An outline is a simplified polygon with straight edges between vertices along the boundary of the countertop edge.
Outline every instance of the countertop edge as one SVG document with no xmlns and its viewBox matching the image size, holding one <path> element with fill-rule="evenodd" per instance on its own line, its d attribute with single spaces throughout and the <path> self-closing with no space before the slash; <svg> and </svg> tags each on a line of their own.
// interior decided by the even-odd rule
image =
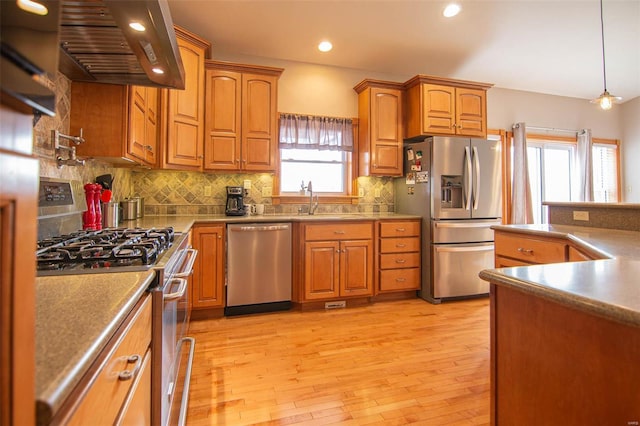
<svg viewBox="0 0 640 426">
<path fill-rule="evenodd" d="M 495 284 L 502 285 L 548 300 L 555 302 L 570 308 L 593 314 L 599 317 L 635 327 L 640 326 L 640 312 L 629 309 L 576 294 L 552 288 L 533 281 L 512 277 L 504 274 L 502 268 L 484 270 L 479 273 L 480 278 Z"/>
</svg>

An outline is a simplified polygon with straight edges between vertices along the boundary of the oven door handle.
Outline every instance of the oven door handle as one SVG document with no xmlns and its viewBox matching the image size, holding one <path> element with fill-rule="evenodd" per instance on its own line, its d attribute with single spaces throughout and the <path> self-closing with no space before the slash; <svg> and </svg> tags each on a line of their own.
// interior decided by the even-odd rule
<svg viewBox="0 0 640 426">
<path fill-rule="evenodd" d="M 173 275 L 174 277 L 179 278 L 183 278 L 188 276 L 193 273 L 193 266 L 198 254 L 198 250 L 191 248 L 185 250 L 188 258 L 185 262 L 186 267 L 184 267 L 182 271 Z"/>
<path fill-rule="evenodd" d="M 184 296 L 187 286 L 187 280 L 183 278 L 174 278 L 170 281 L 171 283 L 178 282 L 180 283 L 180 285 L 177 292 L 169 293 L 163 295 L 163 299 L 165 302 L 179 299 Z"/>
</svg>

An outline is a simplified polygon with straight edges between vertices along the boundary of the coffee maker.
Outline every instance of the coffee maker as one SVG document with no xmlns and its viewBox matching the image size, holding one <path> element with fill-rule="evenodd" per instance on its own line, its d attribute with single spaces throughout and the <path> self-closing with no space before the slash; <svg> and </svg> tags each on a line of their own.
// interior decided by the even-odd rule
<svg viewBox="0 0 640 426">
<path fill-rule="evenodd" d="M 225 214 L 228 216 L 242 216 L 246 213 L 244 204 L 243 199 L 244 188 L 241 186 L 226 186 L 227 196 Z"/>
</svg>

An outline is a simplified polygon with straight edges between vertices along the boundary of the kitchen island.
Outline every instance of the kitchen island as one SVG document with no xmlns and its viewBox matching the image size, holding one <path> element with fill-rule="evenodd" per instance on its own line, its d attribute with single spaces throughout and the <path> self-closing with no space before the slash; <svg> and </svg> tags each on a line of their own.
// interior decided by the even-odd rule
<svg viewBox="0 0 640 426">
<path fill-rule="evenodd" d="M 640 232 L 561 225 L 508 225 L 493 227 L 496 231 L 530 238 L 551 237 L 583 249 L 599 260 L 534 265 L 481 271 L 480 277 L 491 283 L 491 424 L 636 424 L 640 419 L 640 370 L 638 366 L 640 353 Z"/>
</svg>

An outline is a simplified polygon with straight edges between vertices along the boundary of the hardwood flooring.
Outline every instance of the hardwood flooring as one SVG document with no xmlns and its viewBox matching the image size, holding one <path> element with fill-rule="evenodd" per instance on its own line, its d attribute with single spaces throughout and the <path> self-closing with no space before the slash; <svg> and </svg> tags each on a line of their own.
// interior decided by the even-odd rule
<svg viewBox="0 0 640 426">
<path fill-rule="evenodd" d="M 324 311 L 302 312 L 294 311 L 191 322 L 190 335 L 197 339 L 192 377 L 187 425 L 326 425 L 330 424 L 351 425 L 383 424 L 388 425 L 418 424 L 427 425 L 476 425 L 489 423 L 489 299 L 485 298 L 432 305 L 420 299 L 378 303 L 369 306 Z"/>
</svg>

